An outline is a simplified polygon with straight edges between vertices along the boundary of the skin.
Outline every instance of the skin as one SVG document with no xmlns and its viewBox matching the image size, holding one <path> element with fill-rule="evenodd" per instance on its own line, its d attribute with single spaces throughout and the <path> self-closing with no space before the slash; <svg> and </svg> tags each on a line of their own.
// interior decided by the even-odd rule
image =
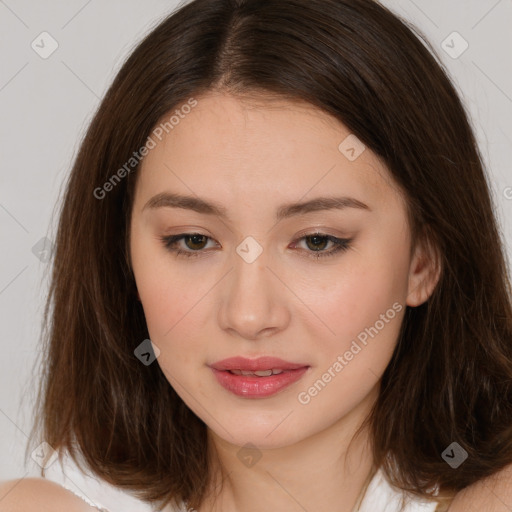
<svg viewBox="0 0 512 512">
<path fill-rule="evenodd" d="M 33 511 L 44 512 L 90 512 L 94 509 L 84 501 L 76 496 L 70 491 L 53 482 L 39 478 L 25 478 L 0 483 L 0 512 L 29 512 Z"/>
<path fill-rule="evenodd" d="M 301 504 L 306 510 L 350 511 L 372 466 L 367 433 L 355 440 L 348 451 L 349 441 L 377 398 L 379 381 L 391 357 L 406 307 L 424 303 L 438 279 L 432 257 L 419 245 L 412 254 L 404 201 L 383 163 L 368 149 L 352 162 L 337 147 L 350 133 L 342 123 L 307 104 L 284 101 L 245 101 L 219 92 L 199 98 L 198 105 L 145 157 L 138 178 L 131 222 L 130 250 L 133 268 L 151 339 L 161 352 L 157 360 L 168 380 L 191 410 L 207 424 L 210 443 L 217 453 L 224 484 L 218 503 L 206 502 L 200 511 L 296 510 Z M 254 399 L 235 396 L 219 385 L 208 365 L 222 359 L 239 355 L 251 358 L 268 355 L 311 366 L 299 381 L 271 397 Z M 312 386 L 350 347 L 357 335 L 377 322 L 396 302 L 403 308 L 306 406 L 298 401 L 298 394 Z M 349 196 L 365 203 L 369 210 L 351 208 L 312 212 L 275 222 L 276 209 L 286 203 L 333 195 Z M 144 207 L 151 198 L 164 192 L 184 194 L 220 203 L 227 211 L 229 219 L 174 207 Z M 315 260 L 315 247 L 329 253 L 333 245 L 325 240 L 308 244 L 303 237 L 316 231 L 352 241 L 348 250 Z M 161 236 L 195 232 L 210 237 L 198 244 L 182 239 L 176 245 L 186 252 L 203 251 L 198 257 L 179 256 L 165 248 Z M 257 240 L 263 251 L 253 263 L 246 262 L 235 250 L 248 235 Z M 242 464 L 236 454 L 247 442 L 257 447 L 262 458 L 250 468 Z"/>
<path fill-rule="evenodd" d="M 510 512 L 512 509 L 512 464 L 488 478 L 481 480 L 461 491 L 456 495 L 448 512 L 478 512 L 482 511 L 491 512 Z"/>
</svg>

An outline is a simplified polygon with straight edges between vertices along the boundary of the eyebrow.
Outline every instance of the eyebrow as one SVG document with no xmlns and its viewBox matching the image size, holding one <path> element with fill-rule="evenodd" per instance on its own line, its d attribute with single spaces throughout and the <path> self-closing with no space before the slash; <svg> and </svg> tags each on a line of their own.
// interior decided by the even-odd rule
<svg viewBox="0 0 512 512">
<path fill-rule="evenodd" d="M 196 197 L 164 192 L 156 195 L 147 201 L 142 210 L 149 209 L 155 209 L 163 207 L 187 209 L 203 214 L 218 216 L 229 221 L 229 216 L 226 208 L 218 203 L 206 200 Z M 370 211 L 372 209 L 364 203 L 354 198 L 348 197 L 319 197 L 303 202 L 288 203 L 281 206 L 276 210 L 276 220 L 280 220 L 291 217 L 312 212 L 328 210 L 352 208 Z"/>
</svg>

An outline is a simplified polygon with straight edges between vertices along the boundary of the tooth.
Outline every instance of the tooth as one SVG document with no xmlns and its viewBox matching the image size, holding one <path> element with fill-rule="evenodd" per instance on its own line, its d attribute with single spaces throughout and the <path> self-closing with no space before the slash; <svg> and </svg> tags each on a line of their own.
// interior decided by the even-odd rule
<svg viewBox="0 0 512 512">
<path fill-rule="evenodd" d="M 263 377 L 272 375 L 272 371 L 271 369 L 269 370 L 259 371 L 255 371 L 254 374 L 258 376 Z"/>
<path fill-rule="evenodd" d="M 270 376 L 274 374 L 279 374 L 283 372 L 283 370 L 279 369 L 271 370 L 273 369 L 258 371 L 248 371 L 244 370 L 234 369 L 235 370 L 230 370 L 231 373 L 236 375 L 247 376 L 254 376 L 265 377 Z"/>
</svg>

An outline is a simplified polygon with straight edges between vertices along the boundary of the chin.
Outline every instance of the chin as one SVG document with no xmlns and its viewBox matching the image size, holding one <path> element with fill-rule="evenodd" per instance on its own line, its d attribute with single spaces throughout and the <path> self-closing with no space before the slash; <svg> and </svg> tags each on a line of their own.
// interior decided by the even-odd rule
<svg viewBox="0 0 512 512">
<path fill-rule="evenodd" d="M 304 424 L 298 425 L 289 424 L 285 425 L 291 418 L 283 420 L 289 412 L 289 409 L 287 413 L 280 412 L 271 417 L 266 421 L 260 419 L 258 423 L 251 421 L 251 415 L 245 414 L 239 418 L 235 415 L 230 418 L 219 418 L 219 423 L 227 428 L 225 430 L 216 423 L 212 423 L 210 418 L 206 424 L 215 434 L 227 443 L 237 446 L 243 447 L 249 444 L 253 445 L 261 449 L 274 449 L 287 447 L 300 441 L 305 438 L 308 433 L 304 429 Z"/>
</svg>

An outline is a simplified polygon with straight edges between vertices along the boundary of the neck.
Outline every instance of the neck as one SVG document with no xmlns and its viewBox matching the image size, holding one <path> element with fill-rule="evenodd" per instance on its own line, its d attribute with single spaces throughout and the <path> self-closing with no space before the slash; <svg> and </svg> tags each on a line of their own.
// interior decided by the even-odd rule
<svg viewBox="0 0 512 512">
<path fill-rule="evenodd" d="M 255 464 L 247 466 L 241 463 L 238 454 L 240 447 L 227 442 L 209 429 L 208 434 L 215 477 L 215 482 L 210 493 L 198 512 L 258 512 L 262 510 L 321 510 L 325 512 L 350 512 L 359 505 L 360 498 L 375 471 L 367 429 L 363 430 L 357 437 L 353 437 L 377 396 L 376 388 L 357 409 L 322 431 L 291 445 L 259 450 L 260 457 Z"/>
</svg>

